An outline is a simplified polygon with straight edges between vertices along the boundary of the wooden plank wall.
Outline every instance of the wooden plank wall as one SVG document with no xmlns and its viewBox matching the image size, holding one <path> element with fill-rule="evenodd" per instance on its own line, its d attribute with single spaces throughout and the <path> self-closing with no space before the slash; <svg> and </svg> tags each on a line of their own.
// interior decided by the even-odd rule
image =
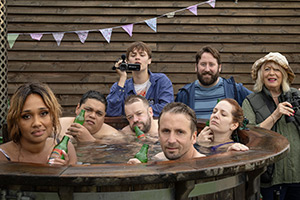
<svg viewBox="0 0 300 200">
<path fill-rule="evenodd" d="M 143 41 L 149 44 L 153 51 L 153 62 L 150 69 L 154 72 L 163 72 L 170 78 L 174 85 L 174 93 L 176 94 L 179 88 L 197 78 L 194 72 L 195 53 L 204 45 L 211 45 L 218 49 L 221 53 L 223 64 L 222 77 L 234 76 L 237 82 L 242 82 L 247 88 L 252 89 L 253 83 L 250 76 L 250 69 L 254 61 L 272 51 L 279 51 L 285 55 L 297 76 L 292 86 L 300 88 L 300 0 L 270 1 L 265 0 L 241 1 L 230 0 L 216 1 L 216 7 L 212 8 L 207 4 L 198 6 L 198 17 L 187 10 L 177 12 L 173 18 L 162 17 L 157 19 L 157 34 L 142 21 L 206 1 L 183 1 L 177 0 L 173 1 L 141 0 L 137 1 L 105 0 L 7 0 L 8 6 L 8 33 L 27 33 L 19 36 L 12 49 L 8 51 L 9 64 L 8 71 L 9 95 L 11 95 L 20 84 L 30 81 L 40 81 L 48 83 L 59 99 L 64 109 L 64 116 L 72 115 L 76 104 L 83 93 L 90 89 L 99 90 L 107 95 L 112 84 L 118 80 L 118 76 L 111 68 L 115 61 L 123 54 L 130 43 L 136 41 Z M 77 35 L 73 33 L 66 33 L 59 47 L 51 34 L 45 34 L 40 41 L 32 40 L 28 33 L 43 32 L 61 32 L 83 30 L 94 30 L 125 25 L 135 23 L 132 38 L 121 28 L 113 29 L 111 42 L 107 43 L 98 31 L 90 32 L 85 43 L 80 43 Z"/>
</svg>

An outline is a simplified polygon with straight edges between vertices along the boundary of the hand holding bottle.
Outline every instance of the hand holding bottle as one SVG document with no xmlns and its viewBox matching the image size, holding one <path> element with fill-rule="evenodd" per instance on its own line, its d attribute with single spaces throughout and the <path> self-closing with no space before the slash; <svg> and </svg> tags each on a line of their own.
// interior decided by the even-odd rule
<svg viewBox="0 0 300 200">
<path fill-rule="evenodd" d="M 64 157 L 64 159 L 58 158 L 60 157 L 55 158 L 51 158 L 48 160 L 48 164 L 55 165 L 62 165 L 64 166 L 69 165 L 69 160 L 70 162 L 69 155 L 63 150 L 62 149 L 62 153 Z"/>
<path fill-rule="evenodd" d="M 96 140 L 86 128 L 82 125 L 77 123 L 73 123 L 67 130 L 66 134 L 69 135 L 73 136 L 78 142 L 94 142 Z"/>
</svg>

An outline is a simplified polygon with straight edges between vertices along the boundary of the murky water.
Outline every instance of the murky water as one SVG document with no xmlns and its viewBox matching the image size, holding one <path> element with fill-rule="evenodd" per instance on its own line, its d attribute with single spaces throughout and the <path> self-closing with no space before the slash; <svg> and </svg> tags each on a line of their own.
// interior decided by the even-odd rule
<svg viewBox="0 0 300 200">
<path fill-rule="evenodd" d="M 120 143 L 114 144 L 113 141 L 109 141 L 94 143 L 79 143 L 75 145 L 76 150 L 78 159 L 78 164 L 93 164 L 114 163 L 126 163 L 130 158 L 134 158 L 134 156 L 141 148 L 144 143 L 149 144 L 148 157 L 148 161 L 151 161 L 151 158 L 158 153 L 161 152 L 161 147 L 157 139 L 148 138 L 144 141 L 137 141 L 136 139 Z"/>
</svg>

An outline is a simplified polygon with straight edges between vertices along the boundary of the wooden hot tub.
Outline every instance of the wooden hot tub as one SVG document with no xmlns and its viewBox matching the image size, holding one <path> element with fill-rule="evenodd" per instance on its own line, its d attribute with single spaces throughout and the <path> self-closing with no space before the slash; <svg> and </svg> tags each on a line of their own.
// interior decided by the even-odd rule
<svg viewBox="0 0 300 200">
<path fill-rule="evenodd" d="M 240 137 L 243 143 L 250 147 L 250 151 L 246 152 L 228 152 L 214 155 L 204 158 L 199 158 L 183 162 L 176 161 L 150 162 L 146 164 L 131 165 L 125 164 L 103 164 L 77 165 L 65 167 L 57 167 L 45 165 L 7 162 L 0 162 L 0 199 L 82 199 L 86 200 L 93 199 L 141 199 L 145 200 L 149 199 L 153 200 L 184 199 L 215 199 L 230 200 L 235 199 L 239 200 L 244 199 L 258 199 L 259 191 L 259 175 L 266 170 L 266 166 L 279 160 L 287 154 L 289 149 L 289 143 L 286 138 L 274 132 L 255 127 L 250 127 L 250 130 L 241 132 Z M 199 121 L 199 129 L 204 126 L 203 121 Z"/>
</svg>

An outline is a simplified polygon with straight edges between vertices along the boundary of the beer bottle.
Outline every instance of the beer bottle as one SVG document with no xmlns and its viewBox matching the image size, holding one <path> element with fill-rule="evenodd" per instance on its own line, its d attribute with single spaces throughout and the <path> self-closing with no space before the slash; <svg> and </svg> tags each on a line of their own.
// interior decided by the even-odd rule
<svg viewBox="0 0 300 200">
<path fill-rule="evenodd" d="M 144 132 L 140 130 L 138 126 L 135 126 L 134 128 L 136 135 L 136 136 L 139 140 L 145 138 L 145 136 Z"/>
<path fill-rule="evenodd" d="M 49 158 L 48 162 L 48 164 L 50 160 L 56 158 L 60 158 L 64 160 L 65 159 L 63 154 L 62 151 L 63 149 L 67 154 L 68 150 L 68 142 L 70 138 L 68 136 L 64 136 L 60 143 L 55 146 L 52 151 Z"/>
<path fill-rule="evenodd" d="M 143 163 L 147 163 L 148 159 L 148 155 L 147 157 L 149 145 L 147 144 L 143 144 L 142 148 L 140 150 L 134 157 L 141 161 Z"/>
<path fill-rule="evenodd" d="M 77 123 L 83 125 L 83 124 L 85 120 L 85 111 L 83 108 L 80 112 L 75 118 L 73 123 Z"/>
</svg>

